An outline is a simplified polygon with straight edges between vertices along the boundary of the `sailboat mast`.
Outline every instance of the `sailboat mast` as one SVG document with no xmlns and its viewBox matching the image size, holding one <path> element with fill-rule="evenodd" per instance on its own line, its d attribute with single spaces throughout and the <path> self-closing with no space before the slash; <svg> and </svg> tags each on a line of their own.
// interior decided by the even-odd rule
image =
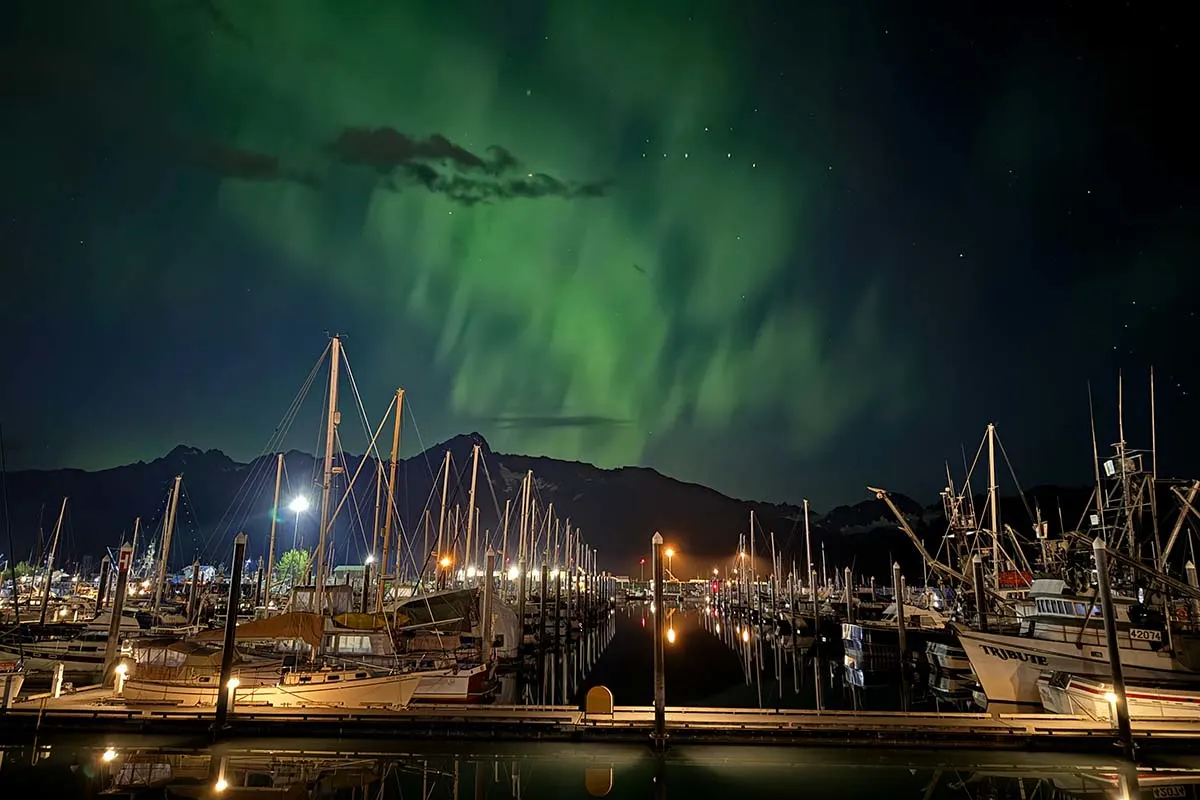
<svg viewBox="0 0 1200 800">
<path fill-rule="evenodd" d="M 448 484 L 451 466 L 451 451 L 446 450 L 442 469 L 443 477 L 437 535 L 437 551 L 436 558 L 439 562 L 445 556 L 444 535 L 447 508 Z"/>
<path fill-rule="evenodd" d="M 508 545 L 511 504 L 511 498 L 506 498 L 505 504 L 502 535 L 500 566 L 500 570 L 502 574 L 506 574 L 508 558 Z"/>
<path fill-rule="evenodd" d="M 476 516 L 476 501 L 477 477 L 481 448 L 477 442 L 473 447 L 471 480 L 469 490 L 466 533 L 465 542 L 465 568 L 473 567 L 474 555 L 473 545 L 474 539 L 473 532 L 476 536 L 478 531 L 474 531 Z"/>
<path fill-rule="evenodd" d="M 395 400 L 395 419 L 390 453 L 389 472 L 384 509 L 384 523 L 379 572 L 377 586 L 376 611 L 381 612 L 383 608 L 391 539 L 395 485 L 402 424 L 402 416 L 404 388 L 397 388 Z M 399 540 L 398 536 L 395 568 L 397 582 L 401 566 Z"/>
<path fill-rule="evenodd" d="M 323 588 L 325 581 L 325 563 L 330 513 L 330 497 L 332 486 L 333 464 L 337 425 L 340 421 L 340 413 L 338 409 L 338 396 L 339 372 L 341 356 L 341 343 L 339 337 L 333 336 L 331 340 L 330 372 L 322 485 L 321 513 L 317 552 L 313 601 L 313 611 L 319 614 L 323 612 Z"/>
<path fill-rule="evenodd" d="M 178 475 L 174 478 L 168 512 L 163 531 L 162 549 L 159 555 L 154 601 L 152 612 L 153 616 L 157 617 L 159 613 L 164 585 L 167 575 L 167 564 L 169 556 L 171 543 L 176 522 L 182 475 Z"/>
<path fill-rule="evenodd" d="M 806 568 L 805 577 L 811 579 L 808 581 L 812 584 L 811 577 L 814 573 L 813 566 L 813 559 L 811 543 L 811 536 L 809 514 L 809 502 L 806 497 L 803 501 L 805 538 L 806 548 Z M 810 593 L 815 599 L 815 587 L 810 585 L 809 588 Z"/>
<path fill-rule="evenodd" d="M 384 470 L 382 460 L 376 462 L 376 473 L 372 536 L 372 541 L 367 560 L 371 562 L 376 559 L 379 547 L 381 510 L 384 479 Z"/>
<path fill-rule="evenodd" d="M 45 625 L 49 598 L 53 576 L 55 558 L 68 498 L 64 497 L 61 504 L 60 511 L 55 527 L 46 566 L 46 574 L 40 611 L 40 624 Z"/>
<path fill-rule="evenodd" d="M 277 466 L 274 490 L 266 569 L 264 579 L 264 606 L 270 606 L 271 582 L 276 549 L 276 541 L 277 521 L 280 497 L 281 483 L 284 465 L 284 455 L 281 451 L 277 456 Z"/>
<path fill-rule="evenodd" d="M 9 563 L 14 613 L 14 621 L 19 625 L 21 621 L 17 574 L 10 515 L 9 510 L 7 484 L 7 458 L 2 424 L 0 427 L 0 500 L 3 506 L 4 522 L 8 549 L 10 554 Z M 23 649 L 19 648 L 19 652 L 23 657 Z"/>
</svg>

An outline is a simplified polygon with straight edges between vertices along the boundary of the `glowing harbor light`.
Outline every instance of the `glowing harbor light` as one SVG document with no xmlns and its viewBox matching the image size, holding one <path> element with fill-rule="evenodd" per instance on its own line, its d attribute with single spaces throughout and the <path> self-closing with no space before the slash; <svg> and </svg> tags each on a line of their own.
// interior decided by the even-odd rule
<svg viewBox="0 0 1200 800">
<path fill-rule="evenodd" d="M 466 570 L 466 575 L 468 579 L 474 578 L 478 572 L 474 566 L 468 566 Z"/>
<path fill-rule="evenodd" d="M 742 641 L 748 643 L 750 639 L 750 632 L 748 627 L 742 631 Z"/>
<path fill-rule="evenodd" d="M 117 758 L 117 752 L 112 748 L 110 747 L 103 751 L 101 757 L 102 761 L 107 763 L 111 762 Z"/>
<path fill-rule="evenodd" d="M 448 568 L 451 566 L 452 562 L 449 556 L 443 556 L 438 563 L 443 568 Z"/>
<path fill-rule="evenodd" d="M 509 580 L 516 580 L 519 576 L 520 572 L 518 567 L 514 565 L 508 569 L 507 576 Z"/>
<path fill-rule="evenodd" d="M 667 632 L 667 639 L 669 644 L 674 644 L 676 640 L 676 633 L 673 627 L 670 627 Z"/>
<path fill-rule="evenodd" d="M 223 777 L 218 778 L 214 785 L 214 790 L 217 792 L 224 792 L 228 788 L 228 784 L 227 780 Z"/>
<path fill-rule="evenodd" d="M 289 502 L 288 509 L 295 513 L 299 514 L 307 511 L 310 507 L 310 502 L 307 497 L 303 495 L 298 495 Z"/>
<path fill-rule="evenodd" d="M 557 580 L 560 574 L 559 570 L 556 568 L 550 572 L 550 580 Z"/>
</svg>

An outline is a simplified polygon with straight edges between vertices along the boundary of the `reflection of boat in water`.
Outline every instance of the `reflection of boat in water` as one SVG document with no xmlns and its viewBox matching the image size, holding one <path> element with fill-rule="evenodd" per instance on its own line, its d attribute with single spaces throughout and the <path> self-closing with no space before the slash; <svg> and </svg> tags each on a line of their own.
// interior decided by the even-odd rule
<svg viewBox="0 0 1200 800">
<path fill-rule="evenodd" d="M 957 645 L 941 641 L 929 641 L 926 647 L 926 657 L 932 666 L 943 672 L 968 673 L 972 672 L 970 661 L 965 651 Z"/>
<path fill-rule="evenodd" d="M 637 794 L 651 779 L 640 749 L 617 746 L 578 749 L 536 744 L 478 745 L 465 752 L 453 745 L 380 740 L 339 742 L 332 750 L 276 743 L 228 742 L 210 750 L 152 744 L 139 746 L 136 739 L 113 746 L 99 739 L 89 746 L 41 743 L 9 752 L 0 769 L 5 788 L 18 797 L 69 774 L 87 775 L 91 793 L 141 793 L 152 789 L 156 796 L 239 798 L 272 794 L 293 797 L 507 797 L 540 800 L 569 796 Z M 898 797 L 1012 798 L 1195 797 L 1199 777 L 1193 757 L 1173 759 L 1171 766 L 1139 767 L 1107 757 L 1030 752 L 989 753 L 835 749 L 743 747 L 735 760 L 723 749 L 691 748 L 687 758 L 667 759 L 651 778 L 664 788 L 684 790 L 715 781 L 736 785 L 749 797 L 786 796 L 802 780 L 820 796 L 873 797 L 881 784 Z"/>
<path fill-rule="evenodd" d="M 1112 719 L 1116 697 L 1111 684 L 1097 679 L 1065 673 L 1045 672 L 1040 676 L 1038 686 L 1043 705 L 1048 712 L 1071 715 L 1083 715 L 1098 719 Z M 1126 685 L 1126 696 L 1130 717 L 1136 719 L 1152 719 L 1173 718 L 1200 719 L 1200 691 L 1192 689 L 1166 688 Z"/>
<path fill-rule="evenodd" d="M 25 679 L 24 664 L 20 661 L 0 662 L 0 709 L 6 709 L 14 702 L 21 692 Z"/>
</svg>

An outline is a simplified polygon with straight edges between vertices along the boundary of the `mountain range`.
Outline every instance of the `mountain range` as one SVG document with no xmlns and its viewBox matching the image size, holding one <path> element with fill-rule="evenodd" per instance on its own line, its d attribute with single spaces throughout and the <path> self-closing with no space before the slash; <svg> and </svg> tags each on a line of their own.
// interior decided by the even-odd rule
<svg viewBox="0 0 1200 800">
<path fill-rule="evenodd" d="M 467 507 L 474 444 L 481 446 L 476 495 L 481 527 L 499 547 L 506 499 L 516 508 L 523 476 L 532 470 L 540 509 L 553 502 L 556 514 L 582 531 L 584 541 L 599 551 L 600 568 L 637 577 L 644 557 L 649 575 L 650 538 L 659 530 L 676 552 L 672 566 L 679 578 L 707 574 L 715 567 L 730 564 L 753 511 L 756 521 L 756 548 L 765 569 L 771 533 L 786 565 L 804 565 L 803 506 L 733 499 L 705 486 L 679 481 L 646 467 L 603 469 L 584 463 L 494 452 L 478 432 L 455 437 L 398 463 L 395 502 L 410 550 L 426 552 L 426 527 L 436 530 L 442 481 L 439 471 L 447 449 L 452 455 L 447 506 Z M 266 555 L 276 470 L 274 454 L 240 464 L 221 452 L 180 445 L 161 458 L 94 472 L 71 469 L 17 471 L 7 474 L 9 517 L 17 560 L 34 560 L 53 535 L 63 497 L 67 497 L 58 564 L 95 563 L 104 549 L 131 539 L 135 517 L 140 517 L 140 543 L 158 540 L 174 476 L 183 475 L 177 525 L 171 548 L 172 565 L 227 562 L 234 533 L 245 530 L 250 539 L 249 556 Z M 899 560 L 908 575 L 921 574 L 920 558 L 886 506 L 864 490 L 863 502 L 824 510 L 809 509 L 814 563 L 820 569 L 822 551 L 829 572 L 852 565 L 856 574 L 888 582 L 892 560 Z M 335 484 L 334 503 L 357 472 L 349 499 L 333 524 L 335 561 L 360 564 L 371 548 L 374 513 L 376 461 L 348 455 L 337 463 L 344 470 Z M 322 462 L 308 454 L 292 450 L 284 455 L 284 480 L 277 520 L 277 554 L 291 547 L 294 539 L 311 548 L 317 537 Z M 1025 503 L 1037 503 L 1055 528 L 1059 519 L 1073 527 L 1087 504 L 1091 489 L 1037 488 L 1021 497 L 1001 499 L 1002 517 L 1019 530 L 1030 530 Z M 928 506 L 896 493 L 891 498 L 926 545 L 935 551 L 946 527 L 940 503 Z M 288 510 L 289 501 L 299 494 L 311 500 L 312 508 L 300 514 Z M 511 513 L 510 542 L 516 543 L 517 513 Z"/>
</svg>

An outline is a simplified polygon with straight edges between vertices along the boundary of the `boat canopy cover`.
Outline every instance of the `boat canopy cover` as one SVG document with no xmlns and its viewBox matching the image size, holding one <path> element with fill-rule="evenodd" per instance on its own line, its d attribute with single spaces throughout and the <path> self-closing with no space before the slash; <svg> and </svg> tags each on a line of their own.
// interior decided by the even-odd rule
<svg viewBox="0 0 1200 800">
<path fill-rule="evenodd" d="M 308 612 L 290 612 L 275 616 L 251 621 L 238 625 L 235 630 L 235 640 L 265 640 L 298 639 L 315 648 L 321 645 L 324 629 L 324 618 L 320 615 Z M 200 641 L 223 641 L 224 632 L 219 629 L 202 632 L 195 638 Z"/>
</svg>

